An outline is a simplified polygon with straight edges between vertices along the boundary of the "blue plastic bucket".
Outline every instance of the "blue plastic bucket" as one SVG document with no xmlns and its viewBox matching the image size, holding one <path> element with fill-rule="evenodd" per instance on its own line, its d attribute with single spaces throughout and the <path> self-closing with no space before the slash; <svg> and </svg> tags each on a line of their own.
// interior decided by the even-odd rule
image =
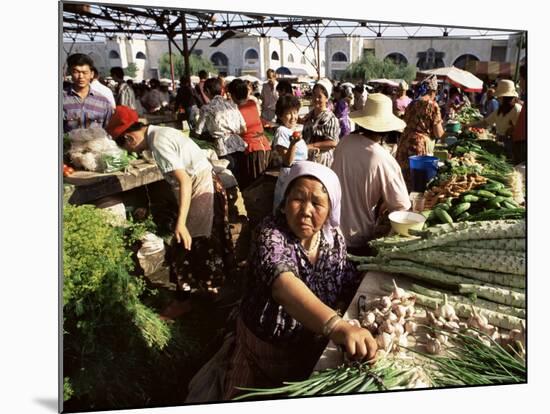
<svg viewBox="0 0 550 414">
<path fill-rule="evenodd" d="M 415 192 L 424 192 L 426 188 L 426 184 L 437 174 L 439 158 L 432 156 L 410 156 L 409 161 L 411 181 L 412 191 Z"/>
</svg>

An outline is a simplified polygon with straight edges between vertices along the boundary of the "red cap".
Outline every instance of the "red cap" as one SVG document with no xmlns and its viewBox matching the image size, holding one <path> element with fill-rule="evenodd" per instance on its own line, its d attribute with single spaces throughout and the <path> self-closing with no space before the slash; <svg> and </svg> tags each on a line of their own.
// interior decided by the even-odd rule
<svg viewBox="0 0 550 414">
<path fill-rule="evenodd" d="M 129 127 L 138 121 L 138 115 L 136 111 L 126 106 L 120 105 L 116 107 L 115 111 L 110 120 L 106 128 L 106 130 L 113 138 L 117 138 L 123 134 Z"/>
</svg>

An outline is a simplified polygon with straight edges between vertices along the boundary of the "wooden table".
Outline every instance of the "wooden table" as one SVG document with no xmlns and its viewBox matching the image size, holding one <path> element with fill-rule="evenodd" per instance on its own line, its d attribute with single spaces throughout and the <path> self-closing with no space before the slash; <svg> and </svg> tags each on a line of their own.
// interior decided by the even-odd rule
<svg viewBox="0 0 550 414">
<path fill-rule="evenodd" d="M 147 161 L 143 159 L 139 159 L 131 162 L 127 172 L 117 172 L 104 174 L 85 171 L 76 171 L 68 177 L 64 177 L 64 183 L 71 185 L 67 195 L 69 203 L 74 204 L 83 204 L 107 196 L 122 192 L 158 181 L 163 180 L 163 177 L 156 164 Z"/>
</svg>

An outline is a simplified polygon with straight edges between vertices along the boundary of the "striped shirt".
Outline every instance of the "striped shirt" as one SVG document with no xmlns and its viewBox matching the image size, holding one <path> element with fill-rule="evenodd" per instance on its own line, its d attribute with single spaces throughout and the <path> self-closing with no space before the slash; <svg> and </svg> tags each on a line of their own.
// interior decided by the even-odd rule
<svg viewBox="0 0 550 414">
<path fill-rule="evenodd" d="M 110 101 L 99 93 L 90 88 L 89 93 L 83 100 L 71 86 L 63 91 L 63 128 L 64 132 L 68 132 L 74 129 L 81 128 L 98 127 L 105 128 L 111 118 L 113 110 Z"/>
</svg>

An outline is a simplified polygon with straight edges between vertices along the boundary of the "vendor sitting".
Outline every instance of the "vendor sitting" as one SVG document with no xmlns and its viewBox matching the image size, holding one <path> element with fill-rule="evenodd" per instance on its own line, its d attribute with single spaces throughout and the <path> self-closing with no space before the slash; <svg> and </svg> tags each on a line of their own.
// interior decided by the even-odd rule
<svg viewBox="0 0 550 414">
<path fill-rule="evenodd" d="M 204 152 L 190 139 L 174 128 L 145 125 L 138 121 L 138 112 L 124 106 L 117 106 L 114 114 L 106 129 L 109 134 L 115 138 L 117 143 L 126 150 L 140 153 L 145 150 L 150 150 L 161 172 L 174 191 L 179 207 L 175 219 L 174 238 L 167 255 L 167 260 L 170 266 L 170 281 L 176 284 L 178 295 L 177 300 L 162 313 L 168 319 L 176 318 L 189 309 L 189 294 L 192 289 L 214 292 L 222 285 L 226 276 L 233 266 L 231 239 L 228 225 L 226 193 Z"/>
<path fill-rule="evenodd" d="M 337 176 L 328 168 L 318 163 L 303 161 L 293 165 L 285 187 L 285 198 L 276 214 L 267 218 L 258 226 L 249 262 L 247 284 L 241 304 L 237 322 L 236 345 L 225 380 L 225 396 L 228 400 L 239 394 L 237 387 L 271 387 L 280 385 L 284 381 L 302 380 L 309 376 L 329 338 L 335 343 L 343 346 L 350 357 L 357 360 L 374 358 L 377 346 L 369 331 L 341 320 L 336 311 L 340 303 L 345 306 L 349 303 L 360 283 L 359 275 L 347 259 L 345 243 L 339 228 L 341 190 Z"/>
</svg>

